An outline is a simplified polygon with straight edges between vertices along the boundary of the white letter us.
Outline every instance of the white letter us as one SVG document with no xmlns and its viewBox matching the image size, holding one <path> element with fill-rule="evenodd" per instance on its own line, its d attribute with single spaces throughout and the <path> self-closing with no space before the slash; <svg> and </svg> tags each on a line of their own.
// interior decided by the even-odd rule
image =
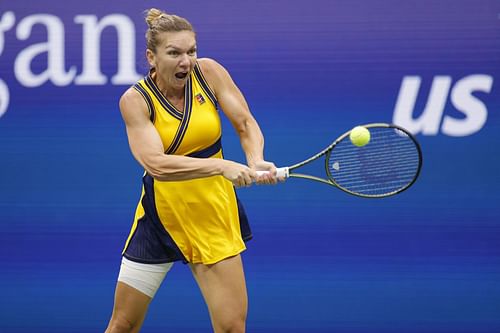
<svg viewBox="0 0 500 333">
<path fill-rule="evenodd" d="M 413 114 L 421 82 L 420 76 L 405 76 L 402 82 L 393 117 L 393 122 L 407 129 L 414 134 L 421 133 L 425 135 L 437 135 L 443 118 L 443 114 L 452 82 L 451 76 L 435 76 L 430 91 L 428 99 L 423 112 L 419 118 L 413 118 Z M 454 107 L 465 115 L 465 118 L 458 119 L 447 115 L 444 118 L 441 128 L 442 133 L 451 136 L 466 136 L 478 132 L 484 125 L 487 118 L 487 108 L 479 99 L 473 96 L 473 92 L 478 91 L 489 93 L 491 90 L 493 82 L 493 77 L 486 75 L 470 75 L 456 82 L 451 91 L 451 101 Z"/>
</svg>

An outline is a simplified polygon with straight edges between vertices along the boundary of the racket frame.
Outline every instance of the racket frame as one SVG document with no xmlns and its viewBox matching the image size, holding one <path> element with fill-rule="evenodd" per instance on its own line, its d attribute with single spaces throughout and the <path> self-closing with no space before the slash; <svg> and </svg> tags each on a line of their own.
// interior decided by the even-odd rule
<svg viewBox="0 0 500 333">
<path fill-rule="evenodd" d="M 412 140 L 417 150 L 419 158 L 419 163 L 413 180 L 400 189 L 388 193 L 372 195 L 374 194 L 364 194 L 351 191 L 343 187 L 336 183 L 330 171 L 329 160 L 330 155 L 336 145 L 350 134 L 351 130 L 348 131 L 341 135 L 327 147 L 318 153 L 303 161 L 290 166 L 278 169 L 283 169 L 283 175 L 287 178 L 291 177 L 312 180 L 336 187 L 345 192 L 355 196 L 367 198 L 379 198 L 391 196 L 402 192 L 411 186 L 415 182 L 419 175 L 422 164 L 422 154 L 420 146 L 414 136 L 405 129 L 397 125 L 384 123 L 370 123 L 371 124 L 360 125 L 368 129 L 378 127 L 394 128 L 402 132 Z M 328 179 L 327 179 L 305 174 L 290 172 L 295 169 L 299 168 L 319 158 L 325 154 L 325 168 Z"/>
</svg>

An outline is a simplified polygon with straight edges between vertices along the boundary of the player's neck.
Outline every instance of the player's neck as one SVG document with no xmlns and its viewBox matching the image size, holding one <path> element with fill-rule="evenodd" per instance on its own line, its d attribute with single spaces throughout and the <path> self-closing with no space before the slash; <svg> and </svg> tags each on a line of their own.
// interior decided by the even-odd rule
<svg viewBox="0 0 500 333">
<path fill-rule="evenodd" d="M 170 85 L 159 76 L 155 73 L 153 73 L 152 76 L 153 79 L 163 96 L 170 100 L 175 100 L 184 99 L 184 93 L 185 87 L 177 87 Z"/>
<path fill-rule="evenodd" d="M 167 83 L 160 79 L 161 78 L 153 73 L 153 80 L 155 81 L 156 85 L 163 96 L 178 110 L 182 112 L 184 108 L 184 97 L 185 91 L 184 93 L 185 88 L 174 87 L 167 84 Z"/>
</svg>

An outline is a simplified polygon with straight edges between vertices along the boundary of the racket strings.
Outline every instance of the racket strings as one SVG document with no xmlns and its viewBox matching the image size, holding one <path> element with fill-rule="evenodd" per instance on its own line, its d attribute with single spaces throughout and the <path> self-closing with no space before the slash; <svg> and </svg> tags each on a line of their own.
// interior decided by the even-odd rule
<svg viewBox="0 0 500 333">
<path fill-rule="evenodd" d="M 411 138 L 400 130 L 390 127 L 375 127 L 369 129 L 371 134 L 371 140 L 366 146 L 360 147 L 354 146 L 347 137 L 341 140 L 330 153 L 327 160 L 331 178 L 338 186 L 356 194 L 368 196 L 383 196 L 398 192 L 410 185 L 418 174 L 420 163 L 420 152 Z"/>
</svg>

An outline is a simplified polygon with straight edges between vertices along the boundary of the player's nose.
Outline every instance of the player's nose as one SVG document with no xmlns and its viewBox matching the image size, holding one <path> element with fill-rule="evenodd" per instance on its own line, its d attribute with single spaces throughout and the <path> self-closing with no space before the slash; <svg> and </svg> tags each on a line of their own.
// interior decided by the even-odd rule
<svg viewBox="0 0 500 333">
<path fill-rule="evenodd" d="M 190 63 L 190 59 L 188 55 L 187 54 L 183 54 L 182 56 L 181 54 L 181 59 L 179 61 L 179 66 L 185 68 L 189 67 Z"/>
</svg>

